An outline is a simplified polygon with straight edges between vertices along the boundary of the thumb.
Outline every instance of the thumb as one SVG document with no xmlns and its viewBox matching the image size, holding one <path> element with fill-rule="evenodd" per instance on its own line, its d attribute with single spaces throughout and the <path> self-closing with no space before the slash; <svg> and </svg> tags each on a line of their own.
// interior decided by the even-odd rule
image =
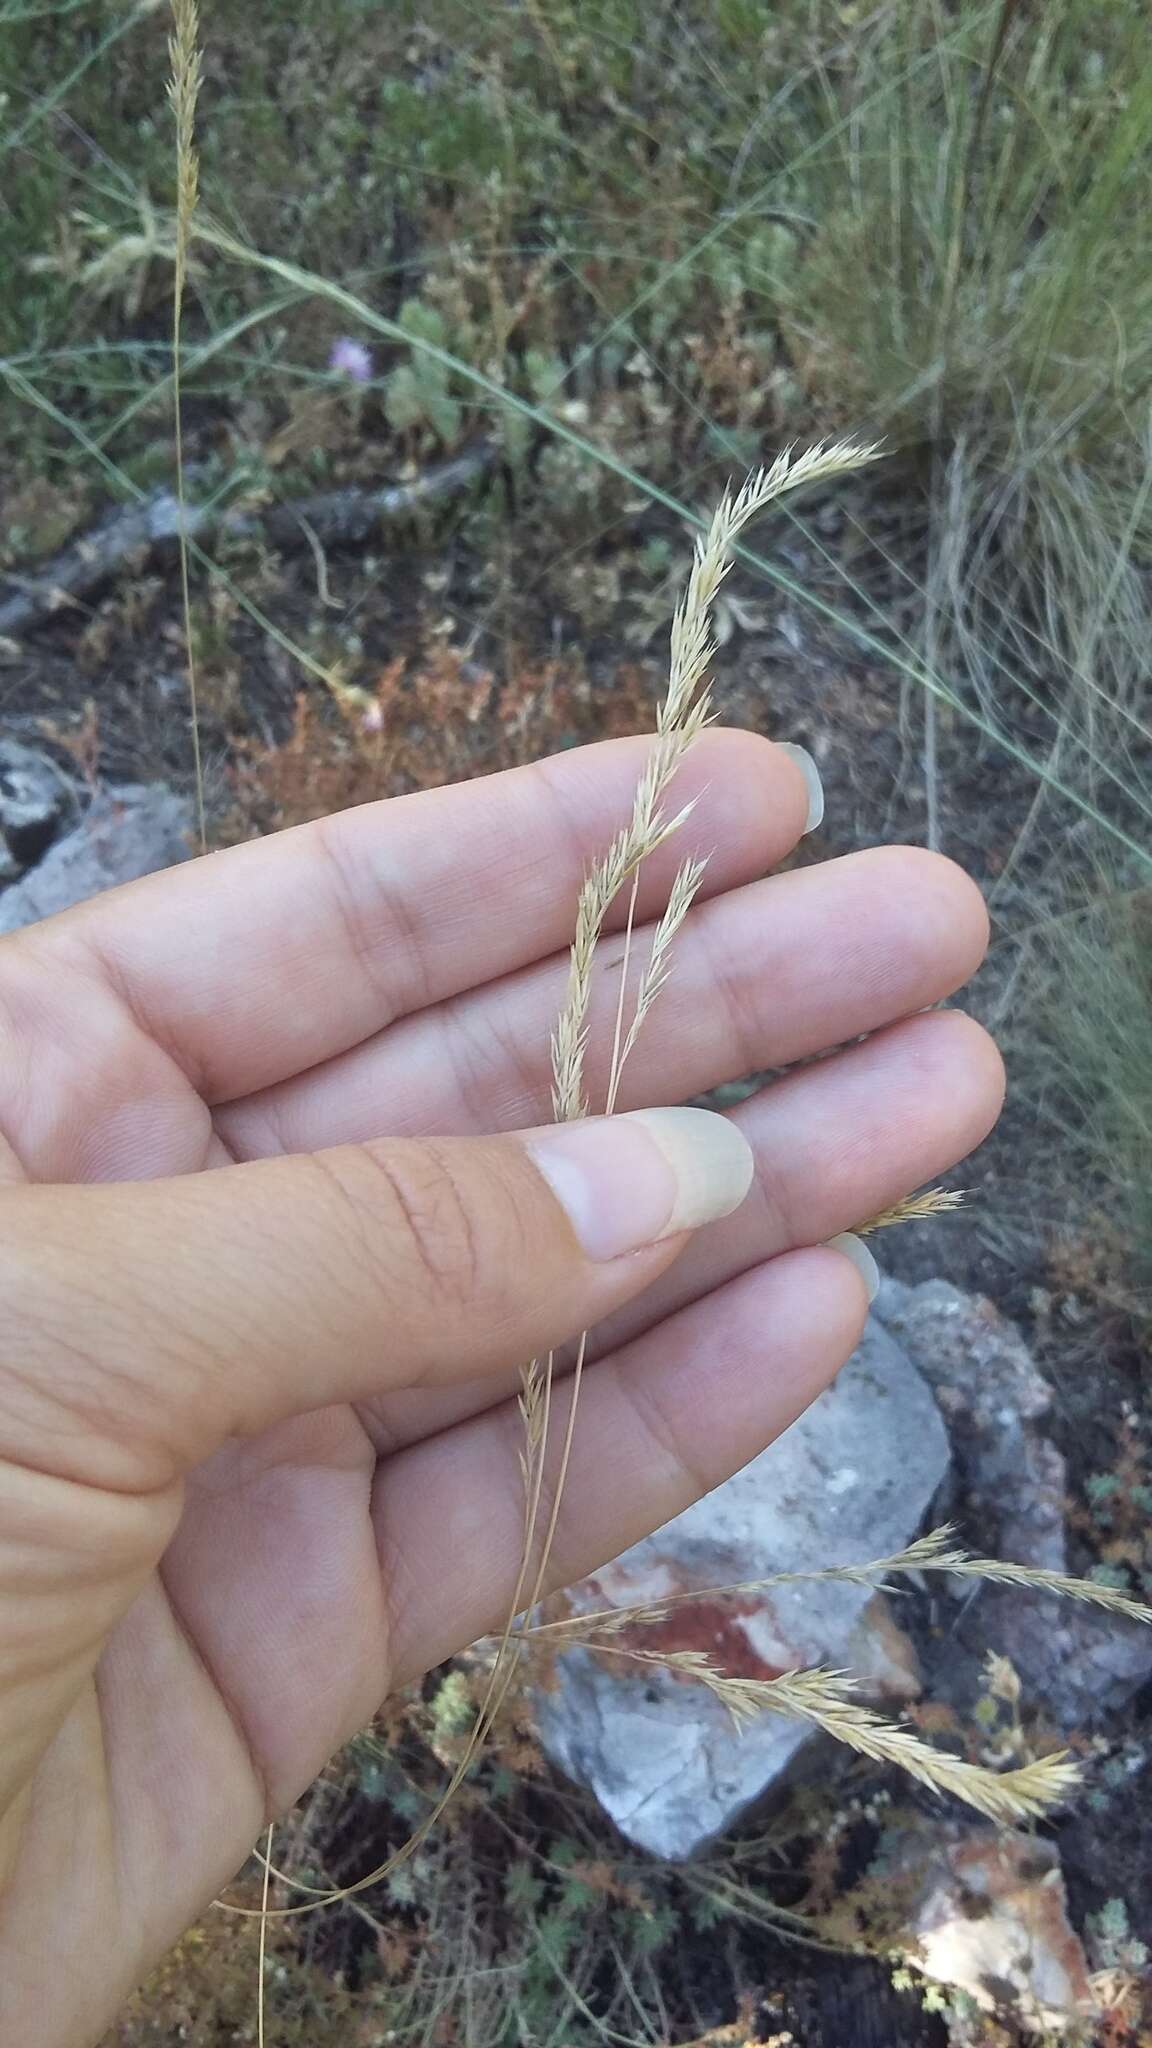
<svg viewBox="0 0 1152 2048">
<path fill-rule="evenodd" d="M 28 1187 L 0 1190 L 0 1287 L 8 1335 L 0 1368 L 0 1460 L 108 1489 L 139 1494 L 168 1486 L 230 1436 L 251 1434 L 287 1416 L 401 1387 L 483 1377 L 557 1347 L 643 1290 L 672 1262 L 688 1230 L 733 1211 L 748 1190 L 754 1168 L 749 1146 L 732 1123 L 696 1109 L 659 1109 L 494 1138 L 380 1141 L 161 1181 L 78 1187 Z"/>
</svg>

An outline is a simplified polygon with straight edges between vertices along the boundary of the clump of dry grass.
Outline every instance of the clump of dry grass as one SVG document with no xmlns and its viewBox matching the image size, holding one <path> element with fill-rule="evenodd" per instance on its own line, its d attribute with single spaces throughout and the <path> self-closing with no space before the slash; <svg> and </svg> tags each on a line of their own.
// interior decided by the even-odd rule
<svg viewBox="0 0 1152 2048">
<path fill-rule="evenodd" d="M 326 692 L 302 691 L 297 697 L 291 730 L 280 743 L 269 745 L 245 735 L 233 739 L 232 805 L 214 821 L 214 842 L 222 845 L 321 818 L 354 805 L 495 772 L 538 759 L 563 735 L 572 745 L 637 732 L 650 714 L 651 676 L 640 664 L 622 664 L 613 674 L 608 692 L 574 649 L 555 659 L 530 658 L 514 646 L 505 651 L 499 672 L 489 670 L 431 632 L 410 657 L 400 656 L 355 682 L 330 670 Z"/>
</svg>

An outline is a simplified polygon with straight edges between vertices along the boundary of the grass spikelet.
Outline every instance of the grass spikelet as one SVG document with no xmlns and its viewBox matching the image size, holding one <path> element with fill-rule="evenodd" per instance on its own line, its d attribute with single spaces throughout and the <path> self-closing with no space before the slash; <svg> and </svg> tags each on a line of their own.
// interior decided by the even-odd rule
<svg viewBox="0 0 1152 2048">
<path fill-rule="evenodd" d="M 670 951 L 673 941 L 692 905 L 706 869 L 706 861 L 689 859 L 681 865 L 673 884 L 667 905 L 656 927 L 649 957 L 640 979 L 632 1021 L 621 1044 L 618 1023 L 622 1019 L 624 983 L 621 979 L 617 1035 L 613 1055 L 613 1083 L 605 1107 L 610 1115 L 615 1109 L 621 1077 L 648 1013 L 662 991 L 671 971 Z"/>
<path fill-rule="evenodd" d="M 880 1231 L 905 1223 L 954 1212 L 962 1207 L 965 1199 L 965 1191 L 952 1191 L 937 1187 L 903 1199 L 865 1222 L 854 1226 L 856 1236 L 867 1237 Z"/>
<path fill-rule="evenodd" d="M 937 1793 L 958 1798 L 993 1821 L 1007 1825 L 1039 1817 L 1067 1799 L 1082 1781 L 1079 1767 L 1064 1753 L 1039 1758 L 1003 1774 L 931 1746 L 905 1725 L 879 1715 L 855 1698 L 855 1681 L 844 1673 L 820 1669 L 787 1673 L 772 1679 L 733 1678 L 716 1668 L 705 1653 L 634 1650 L 605 1643 L 604 1651 L 695 1679 L 706 1686 L 741 1725 L 768 1710 L 810 1723 L 872 1762 L 897 1767 Z"/>
<path fill-rule="evenodd" d="M 202 61 L 199 43 L 199 13 L 197 0 L 172 0 L 173 28 L 168 44 L 171 75 L 166 89 L 176 122 L 177 170 L 177 198 L 175 296 L 179 312 L 186 279 L 192 223 L 199 196 L 199 162 L 195 142 L 195 122 L 202 77 Z"/>
<path fill-rule="evenodd" d="M 996 1584 L 1019 1585 L 1104 1609 L 1146 1626 L 1152 1626 L 1152 1608 L 1119 1588 L 1097 1580 L 994 1559 L 971 1558 L 958 1553 L 928 1560 L 926 1568 L 959 1578 L 979 1579 Z"/>
<path fill-rule="evenodd" d="M 182 515 L 179 542 L 181 586 L 199 838 L 202 852 L 207 849 L 203 767 L 199 734 L 198 697 L 190 602 L 188 541 L 184 517 L 186 501 L 182 414 L 182 317 L 193 223 L 199 198 L 199 162 L 195 142 L 195 121 L 202 76 L 197 0 L 172 0 L 173 30 L 169 40 L 171 74 L 167 90 L 176 128 L 177 194 L 173 297 L 173 392 L 176 492 Z"/>
<path fill-rule="evenodd" d="M 892 1590 L 887 1583 L 894 1575 L 934 1572 L 947 1576 L 1028 1587 L 1117 1613 L 1143 1625 L 1152 1625 L 1152 1608 L 1120 1589 L 1093 1579 L 977 1556 L 951 1546 L 955 1528 L 946 1524 L 920 1537 L 900 1551 L 880 1559 L 771 1574 L 750 1580 L 696 1588 L 664 1596 L 660 1601 L 605 1608 L 534 1624 L 530 1634 L 549 1637 L 555 1645 L 598 1641 L 601 1637 L 662 1622 L 671 1609 L 698 1601 L 710 1603 L 787 1584 L 827 1582 L 848 1583 Z"/>
<path fill-rule="evenodd" d="M 1007 1824 L 1038 1817 L 1067 1799 L 1081 1782 L 1081 1771 L 1065 1752 L 1037 1759 L 1003 1774 L 933 1747 L 904 1725 L 886 1719 L 854 1698 L 854 1682 L 840 1673 L 812 1670 L 769 1680 L 705 1680 L 738 1718 L 746 1718 L 768 1709 L 807 1721 L 874 1762 L 893 1765 L 936 1792 L 956 1797 L 994 1821 Z"/>
</svg>

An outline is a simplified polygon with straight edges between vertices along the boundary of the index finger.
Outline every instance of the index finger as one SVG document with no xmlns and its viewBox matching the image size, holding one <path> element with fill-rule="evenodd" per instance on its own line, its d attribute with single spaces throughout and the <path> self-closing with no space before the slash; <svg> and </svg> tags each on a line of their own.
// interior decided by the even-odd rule
<svg viewBox="0 0 1152 2048">
<path fill-rule="evenodd" d="M 70 911 L 16 940 L 111 983 L 140 1025 L 176 1059 L 208 1103 L 221 1102 L 269 1086 L 359 1044 L 405 1014 L 516 970 L 565 945 L 572 932 L 579 882 L 626 817 L 651 738 L 610 741 L 462 785 L 373 803 L 149 877 Z M 684 830 L 644 865 L 639 912 L 650 915 L 664 900 L 673 872 L 687 853 L 710 855 L 704 890 L 713 894 L 761 874 L 787 854 L 804 829 L 808 798 L 803 772 L 784 750 L 754 734 L 714 731 L 700 739 L 677 778 L 674 802 L 699 801 Z"/>
</svg>

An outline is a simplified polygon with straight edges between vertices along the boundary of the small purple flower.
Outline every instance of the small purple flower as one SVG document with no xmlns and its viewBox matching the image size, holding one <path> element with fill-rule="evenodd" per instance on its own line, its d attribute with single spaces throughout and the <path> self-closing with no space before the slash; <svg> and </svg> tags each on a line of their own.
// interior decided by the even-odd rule
<svg viewBox="0 0 1152 2048">
<path fill-rule="evenodd" d="M 333 343 L 328 360 L 328 367 L 332 372 L 345 376 L 355 383 L 364 384 L 370 382 L 374 373 L 373 359 L 370 350 L 362 343 L 348 336 L 342 336 Z"/>
</svg>

